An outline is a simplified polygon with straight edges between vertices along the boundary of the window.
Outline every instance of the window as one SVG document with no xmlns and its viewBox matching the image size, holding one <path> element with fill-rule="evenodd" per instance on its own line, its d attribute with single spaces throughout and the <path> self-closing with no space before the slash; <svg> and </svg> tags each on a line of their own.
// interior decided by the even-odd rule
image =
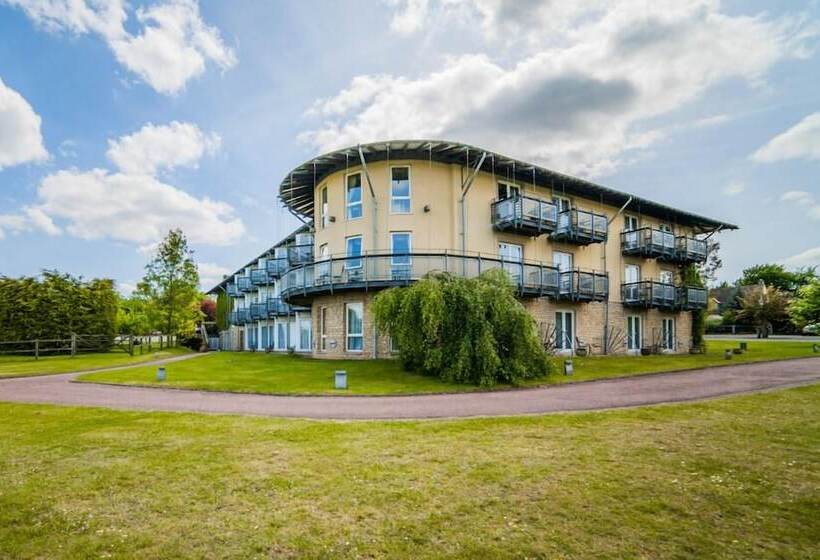
<svg viewBox="0 0 820 560">
<path fill-rule="evenodd" d="M 277 322 L 277 349 L 283 350 L 288 348 L 287 331 L 287 327 L 288 325 L 284 322 Z"/>
<path fill-rule="evenodd" d="M 323 186 L 321 190 L 320 201 L 321 199 L 321 227 L 326 228 L 329 222 L 328 207 L 328 191 L 327 186 Z"/>
<path fill-rule="evenodd" d="M 639 229 L 639 221 L 638 217 L 629 215 L 624 215 L 624 231 L 633 231 Z"/>
<path fill-rule="evenodd" d="M 502 200 L 519 196 L 520 194 L 520 187 L 516 185 L 509 183 L 502 182 L 498 182 L 498 199 Z"/>
<path fill-rule="evenodd" d="M 631 351 L 640 350 L 642 345 L 641 342 L 641 321 L 639 316 L 627 316 L 627 349 Z"/>
<path fill-rule="evenodd" d="M 392 254 L 391 263 L 394 266 L 411 266 L 411 233 L 407 232 L 391 232 L 391 250 Z"/>
<path fill-rule="evenodd" d="M 522 277 L 522 271 L 523 251 L 523 247 L 520 245 L 502 242 L 499 242 L 499 257 L 504 261 L 502 264 L 503 268 L 511 277 L 515 284 L 520 284 Z"/>
<path fill-rule="evenodd" d="M 300 335 L 299 339 L 300 343 L 300 350 L 306 351 L 311 349 L 311 322 L 303 317 L 300 317 L 299 324 L 299 331 Z"/>
<path fill-rule="evenodd" d="M 327 307 L 321 307 L 319 311 L 320 335 L 320 351 L 327 351 Z"/>
<path fill-rule="evenodd" d="M 625 283 L 632 283 L 640 281 L 640 266 L 632 264 L 627 264 L 625 267 Z"/>
<path fill-rule="evenodd" d="M 574 321 L 573 312 L 569 311 L 555 311 L 555 349 L 560 350 L 571 351 L 574 346 Z"/>
<path fill-rule="evenodd" d="M 659 279 L 661 283 L 668 284 L 674 284 L 674 274 L 672 271 L 662 270 L 659 274 Z"/>
<path fill-rule="evenodd" d="M 363 350 L 363 303 L 349 303 L 345 305 L 346 315 L 346 347 L 347 351 L 360 352 Z"/>
<path fill-rule="evenodd" d="M 572 282 L 573 280 L 572 276 L 573 262 L 574 258 L 572 253 L 553 251 L 552 263 L 558 268 L 559 274 L 558 278 L 559 292 L 563 294 L 571 293 L 573 286 Z"/>
<path fill-rule="evenodd" d="M 389 348 L 391 353 L 399 353 L 400 351 L 396 339 L 390 336 L 389 341 Z"/>
<path fill-rule="evenodd" d="M 396 213 L 411 213 L 411 198 L 410 167 L 393 167 L 391 170 L 391 212 Z"/>
<path fill-rule="evenodd" d="M 357 173 L 347 176 L 347 197 L 346 201 L 347 213 L 347 219 L 357 219 L 362 217 L 362 191 L 361 174 Z"/>
<path fill-rule="evenodd" d="M 666 350 L 675 350 L 675 320 L 672 318 L 664 318 L 662 321 L 662 348 Z"/>
<path fill-rule="evenodd" d="M 362 253 L 362 236 L 354 236 L 346 238 L 346 253 L 347 257 L 360 257 Z M 362 258 L 350 258 L 346 260 L 346 269 L 358 269 L 362 267 Z"/>
<path fill-rule="evenodd" d="M 665 223 L 661 223 L 660 225 L 659 223 L 658 229 L 665 232 L 672 233 L 673 231 L 672 227 L 669 225 Z"/>
<path fill-rule="evenodd" d="M 555 196 L 553 199 L 553 203 L 556 207 L 559 213 L 570 209 L 571 207 L 571 200 L 565 197 Z"/>
</svg>

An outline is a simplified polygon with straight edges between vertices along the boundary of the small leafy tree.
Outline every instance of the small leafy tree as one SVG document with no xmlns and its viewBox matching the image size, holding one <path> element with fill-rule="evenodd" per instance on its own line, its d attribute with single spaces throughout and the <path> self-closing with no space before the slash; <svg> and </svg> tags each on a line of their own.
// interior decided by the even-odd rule
<svg viewBox="0 0 820 560">
<path fill-rule="evenodd" d="M 230 310 L 230 304 L 229 299 L 223 291 L 220 291 L 217 296 L 216 309 L 216 321 L 218 330 L 225 330 L 229 327 L 228 322 L 228 314 Z"/>
<path fill-rule="evenodd" d="M 705 338 L 707 311 L 706 309 L 698 309 L 692 311 L 692 347 L 701 348 L 705 347 Z M 700 270 L 694 265 L 688 265 L 682 271 L 682 280 L 684 285 L 695 287 L 705 287 L 704 279 Z"/>
<path fill-rule="evenodd" d="M 199 278 L 197 267 L 193 259 L 193 251 L 189 249 L 186 238 L 180 229 L 170 231 L 160 244 L 153 259 L 146 266 L 146 274 L 136 287 L 135 296 L 146 302 L 150 322 L 154 328 L 158 328 L 169 334 L 180 334 L 193 332 L 196 321 L 200 318 L 199 303 L 201 299 L 198 288 Z"/>
<path fill-rule="evenodd" d="M 507 274 L 502 271 L 490 271 L 475 279 L 466 279 L 444 274 L 430 275 L 411 286 L 390 289 L 376 295 L 373 308 L 377 327 L 391 336 L 398 345 L 400 358 L 405 368 L 437 376 L 446 381 L 492 386 L 497 383 L 518 383 L 526 379 L 545 376 L 550 372 L 551 364 L 539 341 L 534 320 L 517 300 Z"/>
<path fill-rule="evenodd" d="M 787 308 L 788 300 L 784 292 L 776 288 L 762 284 L 746 287 L 740 297 L 741 308 L 737 315 L 739 319 L 747 321 L 756 326 L 760 337 L 767 338 L 773 323 L 780 322 L 788 317 Z"/>
<path fill-rule="evenodd" d="M 805 285 L 799 289 L 796 296 L 789 305 L 788 310 L 790 316 L 793 322 L 801 328 L 809 324 L 815 324 L 820 323 L 820 279 L 815 278 L 813 281 Z"/>
</svg>

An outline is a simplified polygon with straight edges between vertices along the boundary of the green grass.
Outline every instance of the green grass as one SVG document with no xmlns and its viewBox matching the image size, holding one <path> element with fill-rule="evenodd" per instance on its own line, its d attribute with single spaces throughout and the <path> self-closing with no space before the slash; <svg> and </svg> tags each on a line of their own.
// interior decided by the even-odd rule
<svg viewBox="0 0 820 560">
<path fill-rule="evenodd" d="M 0 405 L 0 557 L 5 558 L 528 558 L 648 558 L 802 559 L 820 557 L 820 386 L 816 386 L 689 404 L 614 411 L 503 419 L 403 422 L 324 422 L 168 413 L 132 412 L 33 405 Z"/>
<path fill-rule="evenodd" d="M 141 355 L 137 352 L 133 357 L 121 351 L 114 351 L 106 353 L 80 354 L 74 357 L 62 355 L 42 357 L 36 360 L 30 356 L 0 356 L 0 378 L 6 377 L 51 374 L 125 365 L 155 360 L 190 352 L 190 350 L 183 348 L 172 348 L 161 351 L 147 352 Z"/>
<path fill-rule="evenodd" d="M 437 378 L 404 372 L 396 360 L 322 360 L 277 354 L 225 352 L 212 354 L 193 360 L 167 366 L 168 378 L 162 385 L 190 389 L 278 394 L 400 394 L 475 391 L 481 387 L 441 382 Z M 556 374 L 546 379 L 533 381 L 530 385 L 572 382 L 743 362 L 813 356 L 810 342 L 774 341 L 750 341 L 748 353 L 736 356 L 730 361 L 723 359 L 723 349 L 738 345 L 732 341 L 709 342 L 710 351 L 703 355 L 612 356 L 574 359 L 575 373 L 572 377 Z M 156 385 L 156 367 L 136 367 L 125 370 L 91 373 L 81 377 L 81 381 L 144 385 Z M 333 390 L 333 372 L 338 369 L 347 370 L 350 389 L 342 391 Z"/>
</svg>

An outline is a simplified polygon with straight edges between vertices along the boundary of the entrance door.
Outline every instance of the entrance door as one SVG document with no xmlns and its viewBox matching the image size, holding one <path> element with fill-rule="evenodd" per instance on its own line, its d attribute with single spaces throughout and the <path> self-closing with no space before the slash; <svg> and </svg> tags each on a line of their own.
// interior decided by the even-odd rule
<svg viewBox="0 0 820 560">
<path fill-rule="evenodd" d="M 574 347 L 574 313 L 571 311 L 555 311 L 555 346 L 557 350 L 568 351 L 572 351 Z"/>
<path fill-rule="evenodd" d="M 671 318 L 664 318 L 662 321 L 662 348 L 666 350 L 675 350 L 675 321 Z"/>
<path fill-rule="evenodd" d="M 499 242 L 499 256 L 503 261 L 503 268 L 512 278 L 515 284 L 518 285 L 521 283 L 522 273 L 523 247 L 520 245 L 502 242 Z"/>
<path fill-rule="evenodd" d="M 630 351 L 637 351 L 641 349 L 641 320 L 639 316 L 627 316 L 627 349 Z"/>
</svg>

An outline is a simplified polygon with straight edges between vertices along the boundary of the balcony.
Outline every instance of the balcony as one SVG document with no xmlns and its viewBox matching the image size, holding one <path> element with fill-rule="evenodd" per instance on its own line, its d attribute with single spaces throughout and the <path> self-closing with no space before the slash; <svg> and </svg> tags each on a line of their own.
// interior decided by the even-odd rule
<svg viewBox="0 0 820 560">
<path fill-rule="evenodd" d="M 286 271 L 288 267 L 288 258 L 271 258 L 266 261 L 265 265 L 267 272 L 268 276 L 273 279 L 277 279 L 281 277 Z"/>
<path fill-rule="evenodd" d="M 587 271 L 576 269 L 558 273 L 558 288 L 557 299 L 577 302 L 604 301 L 608 299 L 608 276 L 607 272 Z"/>
<path fill-rule="evenodd" d="M 265 285 L 270 283 L 270 279 L 267 272 L 266 268 L 259 268 L 251 270 L 250 277 L 252 284 L 257 286 L 261 285 Z"/>
<path fill-rule="evenodd" d="M 250 303 L 250 318 L 252 321 L 256 321 L 267 318 L 267 308 L 266 303 Z"/>
<path fill-rule="evenodd" d="M 287 248 L 287 258 L 290 266 L 296 266 L 309 263 L 313 261 L 314 253 L 313 246 L 311 243 L 306 245 L 292 245 Z"/>
<path fill-rule="evenodd" d="M 515 197 L 494 201 L 491 206 L 493 225 L 496 230 L 523 234 L 530 236 L 536 236 L 554 231 L 557 224 L 557 210 L 555 205 L 550 202 L 526 196 L 515 196 Z"/>
<path fill-rule="evenodd" d="M 236 284 L 237 288 L 240 292 L 251 292 L 256 290 L 256 288 L 253 284 L 251 280 L 250 276 L 242 276 L 237 278 Z"/>
<path fill-rule="evenodd" d="M 553 241 L 584 245 L 606 242 L 608 225 L 607 219 L 605 215 L 578 209 L 570 209 L 558 213 L 556 229 L 549 235 Z"/>
<path fill-rule="evenodd" d="M 649 280 L 623 284 L 621 290 L 622 302 L 624 306 L 632 307 L 653 308 L 672 310 L 676 308 L 677 300 L 677 289 L 675 285 Z"/>
<path fill-rule="evenodd" d="M 692 237 L 684 236 L 680 236 L 676 238 L 676 257 L 679 263 L 698 263 L 706 261 L 707 257 L 707 241 Z"/>
<path fill-rule="evenodd" d="M 668 261 L 675 261 L 677 258 L 676 239 L 673 233 L 650 227 L 646 227 L 633 230 L 621 232 L 621 249 L 623 255 L 658 259 Z"/>
<path fill-rule="evenodd" d="M 232 283 L 226 285 L 226 293 L 228 297 L 242 297 L 243 294 L 238 290 L 236 285 Z"/>
<path fill-rule="evenodd" d="M 693 310 L 704 309 L 707 307 L 708 293 L 707 289 L 703 288 L 688 286 L 682 286 L 678 288 L 677 301 L 678 308 L 682 310 Z"/>
<path fill-rule="evenodd" d="M 241 308 L 231 312 L 228 317 L 230 325 L 235 325 L 240 326 L 245 324 L 251 321 L 250 312 L 249 308 Z"/>
<path fill-rule="evenodd" d="M 283 277 L 281 287 L 282 298 L 289 301 L 293 298 L 355 290 L 366 290 L 408 285 L 430 273 L 441 272 L 472 279 L 489 270 L 500 269 L 507 272 L 519 295 L 525 297 L 556 296 L 558 292 L 558 277 L 556 267 L 537 262 L 513 262 L 494 257 L 458 254 L 425 252 L 405 254 L 371 254 L 352 257 L 335 257 L 290 269 Z"/>
</svg>

